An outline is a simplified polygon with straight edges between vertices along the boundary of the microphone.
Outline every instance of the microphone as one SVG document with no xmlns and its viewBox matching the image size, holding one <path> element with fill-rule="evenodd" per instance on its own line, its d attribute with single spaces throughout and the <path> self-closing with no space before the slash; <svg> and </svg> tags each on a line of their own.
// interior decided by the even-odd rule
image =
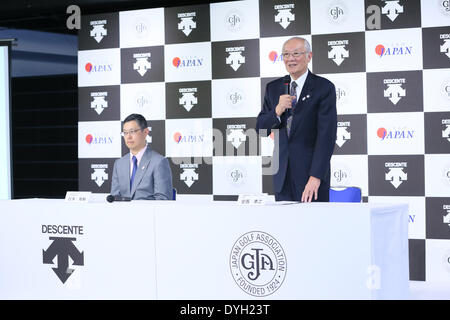
<svg viewBox="0 0 450 320">
<path fill-rule="evenodd" d="M 283 79 L 284 87 L 284 94 L 290 94 L 290 84 L 291 80 L 290 75 L 286 75 Z"/>
<path fill-rule="evenodd" d="M 290 85 L 291 79 L 290 75 L 286 75 L 283 79 L 284 89 L 284 94 L 290 94 Z M 288 117 L 289 116 L 291 115 L 291 110 L 289 109 L 287 109 L 283 112 L 286 113 Z"/>
<path fill-rule="evenodd" d="M 115 201 L 131 201 L 131 198 L 129 197 L 124 197 L 116 195 L 108 195 L 106 198 L 107 202 L 111 203 Z"/>
</svg>

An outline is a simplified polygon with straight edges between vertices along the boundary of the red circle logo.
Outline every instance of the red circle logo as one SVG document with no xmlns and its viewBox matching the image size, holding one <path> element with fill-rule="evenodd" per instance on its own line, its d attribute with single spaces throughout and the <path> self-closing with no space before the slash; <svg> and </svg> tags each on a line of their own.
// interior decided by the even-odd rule
<svg viewBox="0 0 450 320">
<path fill-rule="evenodd" d="M 382 45 L 380 44 L 376 46 L 375 50 L 376 54 L 380 56 L 384 53 L 385 49 L 386 48 Z"/>
<path fill-rule="evenodd" d="M 178 143 L 181 141 L 182 137 L 182 135 L 178 132 L 176 132 L 173 137 L 175 142 Z"/>
<path fill-rule="evenodd" d="M 377 131 L 377 136 L 381 139 L 382 139 L 386 136 L 387 132 L 388 131 L 384 128 L 379 128 Z"/>
<path fill-rule="evenodd" d="M 92 68 L 93 67 L 91 63 L 87 63 L 85 66 L 85 70 L 88 72 L 91 72 Z"/>
<path fill-rule="evenodd" d="M 91 144 L 93 140 L 93 136 L 91 134 L 87 134 L 89 135 L 86 135 L 85 139 L 88 144 Z"/>
<path fill-rule="evenodd" d="M 278 57 L 278 55 L 276 51 L 271 51 L 269 54 L 269 59 L 274 62 L 275 62 Z"/>
<path fill-rule="evenodd" d="M 179 57 L 175 57 L 172 62 L 174 66 L 178 68 L 180 64 L 181 60 Z"/>
</svg>

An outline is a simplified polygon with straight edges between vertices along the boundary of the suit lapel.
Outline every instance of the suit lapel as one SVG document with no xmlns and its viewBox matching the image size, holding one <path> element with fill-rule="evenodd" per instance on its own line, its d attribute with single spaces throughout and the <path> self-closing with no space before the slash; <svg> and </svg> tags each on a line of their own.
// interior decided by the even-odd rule
<svg viewBox="0 0 450 320">
<path fill-rule="evenodd" d="M 148 166 L 151 158 L 151 155 L 152 151 L 149 145 L 147 148 L 141 160 L 137 169 L 133 184 L 131 191 L 131 196 L 133 196 L 135 192 L 137 187 L 141 181 Z"/>
<path fill-rule="evenodd" d="M 300 126 L 304 119 L 302 115 L 305 111 L 310 101 L 310 97 L 313 95 L 313 91 L 314 75 L 308 70 L 308 75 L 306 79 L 294 110 L 294 114 L 293 118 L 291 131 L 290 136 L 291 138 L 294 134 L 296 128 Z"/>
<path fill-rule="evenodd" d="M 119 181 L 121 181 L 121 189 L 123 189 L 123 185 L 125 182 L 125 188 L 129 194 L 130 190 L 130 155 L 129 153 L 122 158 L 121 158 L 119 162 L 118 163 L 119 166 L 118 171 L 119 177 Z"/>
</svg>

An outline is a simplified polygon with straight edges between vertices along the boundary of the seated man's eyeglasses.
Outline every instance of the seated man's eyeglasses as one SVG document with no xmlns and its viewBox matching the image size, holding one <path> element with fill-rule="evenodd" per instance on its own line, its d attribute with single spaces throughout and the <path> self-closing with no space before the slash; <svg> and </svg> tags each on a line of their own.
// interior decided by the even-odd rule
<svg viewBox="0 0 450 320">
<path fill-rule="evenodd" d="M 302 51 L 304 52 L 283 52 L 282 55 L 284 59 L 288 58 L 290 56 L 294 56 L 292 57 L 297 58 L 299 57 L 303 54 L 307 53 L 307 51 Z"/>
<path fill-rule="evenodd" d="M 133 130 L 125 131 L 121 132 L 121 136 L 124 137 L 130 134 L 132 136 L 133 136 L 139 131 L 144 130 L 142 129 L 135 129 Z"/>
</svg>

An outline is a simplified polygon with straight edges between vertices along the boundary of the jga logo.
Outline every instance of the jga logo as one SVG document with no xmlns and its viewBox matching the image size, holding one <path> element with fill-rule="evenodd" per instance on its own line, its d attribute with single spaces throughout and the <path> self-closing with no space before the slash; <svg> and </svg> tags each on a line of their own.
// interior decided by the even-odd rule
<svg viewBox="0 0 450 320">
<path fill-rule="evenodd" d="M 253 231 L 245 234 L 238 238 L 234 244 L 230 256 L 230 267 L 233 278 L 238 286 L 245 292 L 256 297 L 264 297 L 272 294 L 281 287 L 287 272 L 287 260 L 283 249 L 278 241 L 273 237 L 267 233 L 260 231 Z"/>
</svg>

